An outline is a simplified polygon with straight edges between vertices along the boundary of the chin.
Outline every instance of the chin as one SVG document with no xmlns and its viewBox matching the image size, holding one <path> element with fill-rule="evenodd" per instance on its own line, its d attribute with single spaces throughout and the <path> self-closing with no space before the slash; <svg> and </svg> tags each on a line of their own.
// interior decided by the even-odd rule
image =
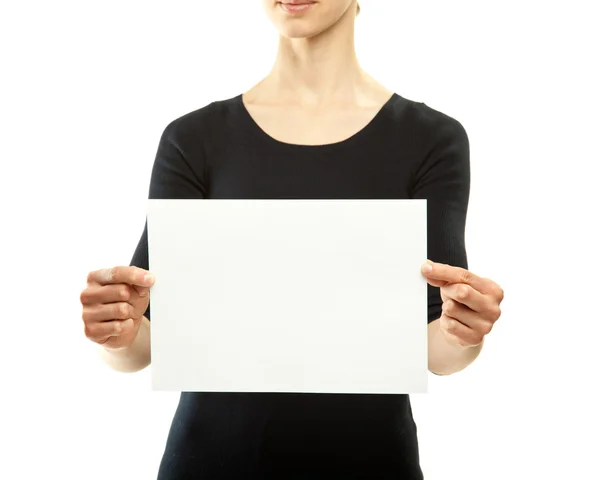
<svg viewBox="0 0 600 480">
<path fill-rule="evenodd" d="M 324 12 L 317 12 L 313 11 L 303 14 L 293 15 L 283 12 L 278 1 L 270 15 L 272 20 L 281 36 L 292 39 L 295 38 L 307 38 L 318 35 L 327 28 L 327 10 Z M 321 7 L 317 2 L 315 7 Z"/>
<path fill-rule="evenodd" d="M 278 22 L 277 29 L 280 35 L 290 39 L 299 38 L 309 38 L 318 35 L 327 29 L 327 25 L 322 25 L 321 22 L 316 22 L 312 19 L 307 18 L 305 19 L 296 19 L 293 21 L 286 21 Z"/>
</svg>

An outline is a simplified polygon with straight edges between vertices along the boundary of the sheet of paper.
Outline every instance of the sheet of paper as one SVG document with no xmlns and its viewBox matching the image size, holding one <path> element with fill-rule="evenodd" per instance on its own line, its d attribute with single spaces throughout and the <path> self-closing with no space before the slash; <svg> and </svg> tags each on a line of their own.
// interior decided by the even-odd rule
<svg viewBox="0 0 600 480">
<path fill-rule="evenodd" d="M 427 256 L 426 200 L 233 200 L 217 199 L 195 200 L 150 200 L 148 207 L 149 267 L 157 279 L 150 293 L 151 313 L 152 384 L 155 390 L 241 392 L 370 393 L 425 393 L 427 385 L 427 283 L 419 271 Z"/>
</svg>

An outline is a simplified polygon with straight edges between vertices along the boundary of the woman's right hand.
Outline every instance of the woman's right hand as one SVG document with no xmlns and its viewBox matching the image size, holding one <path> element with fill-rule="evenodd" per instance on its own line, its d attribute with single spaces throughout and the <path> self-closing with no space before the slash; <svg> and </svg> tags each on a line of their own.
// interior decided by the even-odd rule
<svg viewBox="0 0 600 480">
<path fill-rule="evenodd" d="M 108 348 L 118 349 L 130 347 L 138 333 L 141 322 L 149 303 L 149 289 L 154 283 L 154 277 L 149 271 L 133 266 L 117 266 L 117 267 L 102 269 L 90 272 L 87 278 L 87 287 L 81 292 L 80 299 L 83 309 L 82 316 L 85 334 L 89 339 Z"/>
</svg>

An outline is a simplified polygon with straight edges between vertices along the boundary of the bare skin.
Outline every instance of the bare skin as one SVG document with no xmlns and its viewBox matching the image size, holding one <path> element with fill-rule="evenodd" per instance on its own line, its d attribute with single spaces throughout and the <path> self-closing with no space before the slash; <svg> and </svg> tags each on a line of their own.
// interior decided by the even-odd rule
<svg viewBox="0 0 600 480">
<path fill-rule="evenodd" d="M 84 325 L 84 332 L 88 339 L 102 346 L 101 353 L 105 361 L 116 370 L 126 372 L 138 371 L 150 364 L 150 334 L 149 321 L 144 315 L 149 303 L 149 291 L 154 282 L 154 276 L 144 269 L 128 266 L 120 266 L 93 271 L 88 274 L 86 288 L 81 292 L 80 299 L 82 306 L 82 317 Z"/>
<path fill-rule="evenodd" d="M 428 260 L 422 267 L 422 273 L 430 285 L 439 287 L 442 300 L 442 313 L 439 319 L 430 323 L 428 327 L 428 362 L 430 371 L 439 375 L 448 375 L 462 370 L 472 363 L 479 355 L 482 349 L 485 337 L 489 334 L 501 315 L 501 304 L 504 298 L 504 290 L 493 280 L 481 277 L 466 269 Z"/>
<path fill-rule="evenodd" d="M 266 86 L 268 82 L 261 83 L 254 87 L 243 95 L 244 105 L 255 122 L 263 131 L 276 140 L 286 143 L 304 145 L 320 145 L 340 142 L 352 136 L 364 128 L 376 115 L 382 107 L 389 99 L 393 92 L 378 84 L 366 80 L 364 84 L 360 85 L 361 93 L 349 104 L 326 104 L 322 106 L 308 107 L 296 101 L 283 101 L 277 102 L 268 92 L 272 91 Z"/>
<path fill-rule="evenodd" d="M 390 98 L 393 92 L 382 85 L 361 68 L 355 52 L 354 33 L 357 5 L 355 0 L 319 0 L 310 12 L 301 16 L 286 15 L 275 0 L 262 0 L 267 15 L 280 33 L 278 50 L 274 64 L 268 75 L 242 95 L 244 104 L 254 120 L 265 133 L 280 142 L 303 145 L 321 145 L 343 141 L 364 128 Z"/>
</svg>

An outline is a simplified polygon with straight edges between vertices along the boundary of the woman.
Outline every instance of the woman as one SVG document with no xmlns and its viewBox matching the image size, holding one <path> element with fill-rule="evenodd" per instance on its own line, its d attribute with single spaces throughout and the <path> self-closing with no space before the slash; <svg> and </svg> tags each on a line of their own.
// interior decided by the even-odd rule
<svg viewBox="0 0 600 480">
<path fill-rule="evenodd" d="M 355 0 L 264 0 L 264 7 L 280 34 L 279 50 L 272 70 L 264 79 L 244 94 L 212 103 L 171 122 L 162 134 L 152 172 L 149 197 L 166 199 L 247 198 L 428 198 L 428 257 L 423 272 L 429 282 L 428 299 L 429 370 L 438 374 L 449 374 L 464 368 L 478 356 L 484 337 L 499 316 L 503 291 L 497 284 L 467 271 L 464 233 L 470 183 L 468 138 L 461 124 L 449 116 L 384 88 L 360 68 L 354 51 L 354 23 L 359 8 Z M 160 468 L 159 480 L 238 478 L 379 478 L 422 479 L 416 435 L 409 395 L 247 394 L 182 392 Z M 154 280 L 148 270 L 148 240 L 146 227 L 129 266 L 99 270 L 89 273 L 88 286 L 81 296 L 87 337 L 104 346 L 105 361 L 119 371 L 136 371 L 150 364 L 149 323 L 149 289 Z"/>
</svg>

